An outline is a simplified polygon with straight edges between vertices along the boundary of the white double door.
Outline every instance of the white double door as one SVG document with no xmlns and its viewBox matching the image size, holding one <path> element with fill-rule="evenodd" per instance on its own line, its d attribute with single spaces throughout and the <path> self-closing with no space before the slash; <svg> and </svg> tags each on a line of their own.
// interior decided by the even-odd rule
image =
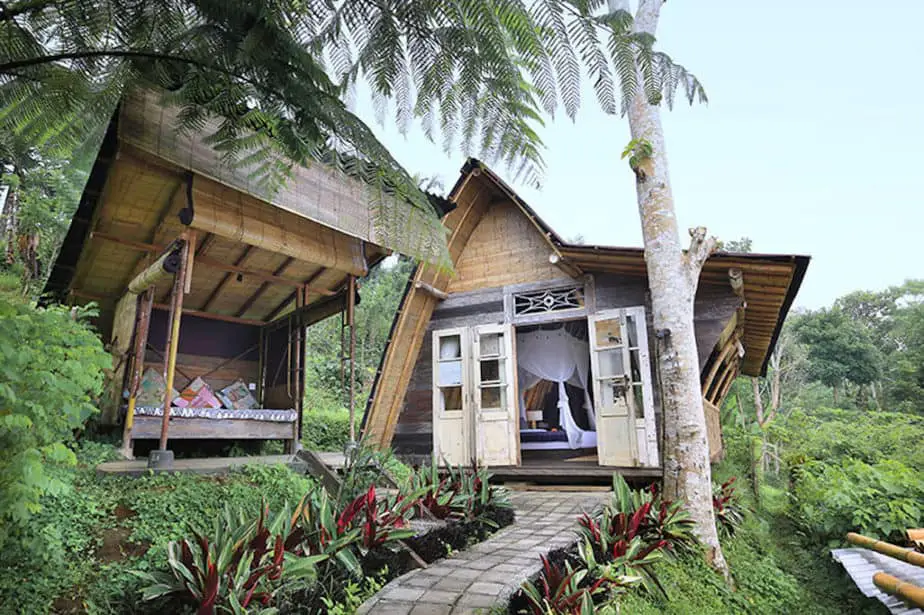
<svg viewBox="0 0 924 615">
<path fill-rule="evenodd" d="M 493 466 L 519 465 L 519 451 L 515 360 L 512 325 L 479 326 L 435 331 L 433 335 L 433 449 L 437 462 L 451 465 L 468 464 L 475 460 L 479 465 Z"/>
<path fill-rule="evenodd" d="M 516 360 L 513 326 L 504 324 L 437 330 L 433 334 L 433 451 L 438 462 L 452 465 L 469 464 L 474 460 L 482 465 L 497 466 L 519 465 L 520 459 Z M 588 317 L 589 343 L 599 465 L 626 467 L 660 465 L 655 424 L 652 381 L 644 311 L 641 306 L 600 311 Z"/>
</svg>

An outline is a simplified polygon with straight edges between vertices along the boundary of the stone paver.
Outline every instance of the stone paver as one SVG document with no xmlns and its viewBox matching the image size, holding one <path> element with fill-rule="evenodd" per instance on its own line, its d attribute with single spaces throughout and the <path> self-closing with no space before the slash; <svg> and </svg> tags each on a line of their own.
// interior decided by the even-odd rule
<svg viewBox="0 0 924 615">
<path fill-rule="evenodd" d="M 486 612 L 493 605 L 506 602 L 525 580 L 537 573 L 541 566 L 539 555 L 570 544 L 575 538 L 576 517 L 582 512 L 590 511 L 609 499 L 610 494 L 603 492 L 568 492 L 525 491 L 511 493 L 510 498 L 516 512 L 515 522 L 485 541 L 425 569 L 413 570 L 391 581 L 377 594 L 360 607 L 358 614 L 469 615 Z"/>
</svg>

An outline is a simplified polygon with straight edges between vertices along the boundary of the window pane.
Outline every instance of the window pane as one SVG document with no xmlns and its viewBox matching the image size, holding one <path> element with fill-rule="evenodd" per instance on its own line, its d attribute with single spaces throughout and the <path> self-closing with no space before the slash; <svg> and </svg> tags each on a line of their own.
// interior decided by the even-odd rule
<svg viewBox="0 0 924 615">
<path fill-rule="evenodd" d="M 461 359 L 461 339 L 459 335 L 452 335 L 440 338 L 440 346 L 439 359 L 443 360 L 450 359 Z"/>
<path fill-rule="evenodd" d="M 491 382 L 503 382 L 504 371 L 503 367 L 504 363 L 504 359 L 490 359 L 480 361 L 480 380 L 482 383 Z"/>
<path fill-rule="evenodd" d="M 634 400 L 635 406 L 635 416 L 640 419 L 644 418 L 644 408 L 643 387 L 640 383 L 636 385 L 633 385 Z"/>
<path fill-rule="evenodd" d="M 600 372 L 599 376 L 602 378 L 617 377 L 625 375 L 625 368 L 623 358 L 623 351 L 620 347 L 615 349 L 599 351 L 599 362 Z"/>
<path fill-rule="evenodd" d="M 438 364 L 438 386 L 444 386 L 462 385 L 462 360 L 456 360 L 454 361 L 440 361 Z"/>
<path fill-rule="evenodd" d="M 633 382 L 641 382 L 642 380 L 641 371 L 640 350 L 630 350 L 631 378 Z"/>
<path fill-rule="evenodd" d="M 616 346 L 623 344 L 621 326 L 619 318 L 599 320 L 595 322 L 595 334 L 596 344 L 598 348 L 604 348 Z"/>
<path fill-rule="evenodd" d="M 635 317 L 631 315 L 627 315 L 627 332 L 628 342 L 630 347 L 639 347 L 638 337 L 637 324 L 635 320 Z"/>
<path fill-rule="evenodd" d="M 481 356 L 497 356 L 501 355 L 501 334 L 497 333 L 493 333 L 491 334 L 485 334 L 480 337 L 480 352 Z"/>
<path fill-rule="evenodd" d="M 506 387 L 500 386 L 491 386 L 481 388 L 481 409 L 491 409 L 496 408 L 501 409 L 506 407 L 506 397 L 505 393 Z"/>
<path fill-rule="evenodd" d="M 462 387 L 445 387 L 440 389 L 440 392 L 442 400 L 442 406 L 445 411 L 462 411 Z"/>
</svg>

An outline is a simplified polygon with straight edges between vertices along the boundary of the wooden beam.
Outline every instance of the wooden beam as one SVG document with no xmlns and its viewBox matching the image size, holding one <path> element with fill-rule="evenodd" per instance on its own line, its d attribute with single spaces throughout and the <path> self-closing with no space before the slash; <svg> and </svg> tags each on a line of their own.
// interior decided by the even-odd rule
<svg viewBox="0 0 924 615">
<path fill-rule="evenodd" d="M 294 291 L 264 317 L 267 322 L 274 320 L 282 310 L 286 308 L 296 297 L 298 291 Z M 315 291 L 311 284 L 318 280 L 322 274 L 327 273 L 327 268 L 323 267 L 307 278 L 304 283 L 304 287 L 309 293 Z M 327 290 L 323 293 L 317 293 L 327 296 L 337 295 L 336 291 Z"/>
<path fill-rule="evenodd" d="M 228 272 L 239 273 L 243 275 L 253 277 L 271 283 L 297 288 L 303 287 L 304 283 L 298 281 L 280 277 L 268 272 L 244 268 L 236 265 L 231 265 L 203 256 L 196 260 L 204 266 Z M 158 252 L 163 250 L 162 246 L 126 239 L 106 233 L 98 232 L 92 232 L 92 237 L 109 241 L 139 250 L 149 252 Z M 329 296 L 335 295 L 335 291 L 323 288 L 309 288 L 309 292 Z"/>
<path fill-rule="evenodd" d="M 436 288 L 429 284 L 420 280 L 415 282 L 415 288 L 419 289 L 429 294 L 439 300 L 445 300 L 449 298 L 449 294 L 446 292 Z"/>
<path fill-rule="evenodd" d="M 183 307 L 182 314 L 208 319 L 232 323 L 256 326 L 264 326 L 265 321 L 241 318 L 206 312 Z M 155 303 L 152 308 L 163 311 L 169 311 L 170 307 L 168 304 Z M 80 293 L 75 292 L 75 296 L 80 296 Z"/>
<path fill-rule="evenodd" d="M 210 294 L 204 303 L 201 307 L 201 311 L 208 311 L 212 304 L 219 296 L 233 276 L 232 272 L 226 272 L 222 278 Z M 253 252 L 253 246 L 247 245 L 240 255 L 234 260 L 234 266 L 242 266 L 246 260 Z"/>
<path fill-rule="evenodd" d="M 236 312 L 236 316 L 240 317 L 249 310 L 258 299 L 270 286 L 269 282 L 263 282 L 259 288 L 245 301 L 240 309 Z M 273 275 L 279 276 L 296 260 L 292 257 L 286 257 L 282 264 L 274 270 Z"/>
</svg>

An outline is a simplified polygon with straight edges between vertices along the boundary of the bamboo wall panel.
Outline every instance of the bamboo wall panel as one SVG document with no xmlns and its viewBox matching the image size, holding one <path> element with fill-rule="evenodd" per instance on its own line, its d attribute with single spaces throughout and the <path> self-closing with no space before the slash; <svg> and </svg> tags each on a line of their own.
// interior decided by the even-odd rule
<svg viewBox="0 0 924 615">
<path fill-rule="evenodd" d="M 552 251 L 547 241 L 514 202 L 507 200 L 491 206 L 471 235 L 457 263 L 457 275 L 448 285 L 447 291 L 453 293 L 549 279 L 562 278 L 562 271 L 549 262 L 548 258 Z"/>
</svg>

